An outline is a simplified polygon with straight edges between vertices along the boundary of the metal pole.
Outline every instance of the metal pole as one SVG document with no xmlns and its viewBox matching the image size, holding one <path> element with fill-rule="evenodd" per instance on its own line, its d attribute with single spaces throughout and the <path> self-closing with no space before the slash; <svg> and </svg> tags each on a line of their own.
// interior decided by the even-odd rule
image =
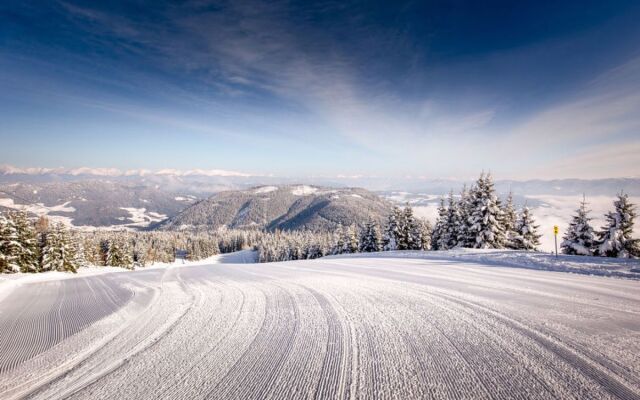
<svg viewBox="0 0 640 400">
<path fill-rule="evenodd" d="M 554 238 L 555 250 L 555 255 L 556 259 L 558 257 L 557 242 L 557 234 L 554 234 Z"/>
</svg>

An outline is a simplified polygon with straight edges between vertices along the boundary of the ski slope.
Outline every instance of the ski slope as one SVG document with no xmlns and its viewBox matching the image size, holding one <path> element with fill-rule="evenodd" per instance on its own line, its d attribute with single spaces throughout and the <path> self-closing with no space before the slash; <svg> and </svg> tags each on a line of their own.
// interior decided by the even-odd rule
<svg viewBox="0 0 640 400">
<path fill-rule="evenodd" d="M 335 399 L 359 398 L 522 399 L 640 399 L 640 281 L 485 265 L 479 260 L 421 258 L 399 253 L 394 257 L 351 257 L 268 264 L 238 264 L 252 260 L 250 252 L 219 258 L 220 264 L 161 268 L 55 280 L 27 282 L 12 289 L 0 304 L 0 399 L 25 398 L 39 399 Z"/>
</svg>

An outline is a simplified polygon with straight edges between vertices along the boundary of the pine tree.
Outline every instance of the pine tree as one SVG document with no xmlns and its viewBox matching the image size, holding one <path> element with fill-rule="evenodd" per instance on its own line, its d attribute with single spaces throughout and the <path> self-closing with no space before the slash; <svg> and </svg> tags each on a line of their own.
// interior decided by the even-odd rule
<svg viewBox="0 0 640 400">
<path fill-rule="evenodd" d="M 74 255 L 74 263 L 77 268 L 82 268 L 88 265 L 85 255 L 84 242 L 80 236 L 72 236 L 71 239 L 72 247 Z"/>
<path fill-rule="evenodd" d="M 133 268 L 133 259 L 132 252 L 129 245 L 128 241 L 119 237 L 114 237 L 109 243 L 106 260 L 106 265 L 111 266 L 127 268 L 129 269 Z"/>
<path fill-rule="evenodd" d="M 0 214 L 0 272 L 11 273 L 20 271 L 19 259 L 22 251 L 15 222 L 13 218 Z"/>
<path fill-rule="evenodd" d="M 525 206 L 522 211 L 516 223 L 514 236 L 513 236 L 511 244 L 513 249 L 530 250 L 536 250 L 540 244 L 540 240 L 541 235 L 538 232 L 539 226 L 535 224 L 535 220 L 528 207 Z"/>
<path fill-rule="evenodd" d="M 635 210 L 635 206 L 629 202 L 628 195 L 624 193 L 620 193 L 617 199 L 614 203 L 615 210 L 606 214 L 606 224 L 599 233 L 597 255 L 609 257 L 627 258 L 640 256 L 640 251 L 637 239 L 632 238 L 634 219 L 636 215 Z"/>
<path fill-rule="evenodd" d="M 400 239 L 400 225 L 403 219 L 402 211 L 395 205 L 388 217 L 387 225 L 386 226 L 383 240 L 384 250 L 389 251 L 398 250 L 398 243 Z"/>
<path fill-rule="evenodd" d="M 470 209 L 469 205 L 470 197 L 465 184 L 460 195 L 460 200 L 456 203 L 457 213 L 456 230 L 457 234 L 456 241 L 458 247 L 471 247 L 472 245 L 469 239 L 469 230 L 468 219 L 470 215 L 469 209 Z"/>
<path fill-rule="evenodd" d="M 334 245 L 332 250 L 331 253 L 335 255 L 338 254 L 342 254 L 344 251 L 345 245 L 344 236 L 345 238 L 345 233 L 343 228 L 341 224 L 339 224 L 335 232 L 334 233 Z"/>
<path fill-rule="evenodd" d="M 576 211 L 576 215 L 574 215 L 564 236 L 561 245 L 561 249 L 564 254 L 577 255 L 583 255 L 588 256 L 593 254 L 595 250 L 595 233 L 593 228 L 590 224 L 591 219 L 588 215 L 589 211 L 584 196 L 580 206 Z"/>
<path fill-rule="evenodd" d="M 431 245 L 432 227 L 429 221 L 422 219 L 417 219 L 417 228 L 419 232 L 418 239 L 419 247 L 416 249 L 421 250 L 431 250 Z"/>
<path fill-rule="evenodd" d="M 444 201 L 444 197 L 441 197 L 440 202 L 438 209 L 438 218 L 432 232 L 431 241 L 431 246 L 432 250 L 447 250 L 445 232 L 446 234 L 448 221 L 447 220 L 447 210 Z"/>
<path fill-rule="evenodd" d="M 397 218 L 398 221 L 397 250 L 419 250 L 421 245 L 420 232 L 420 228 L 417 220 L 413 214 L 413 209 L 407 204 L 400 214 Z"/>
<path fill-rule="evenodd" d="M 505 247 L 513 249 L 516 248 L 514 242 L 518 233 L 516 232 L 517 216 L 513 201 L 513 195 L 510 191 L 506 201 L 502 208 L 505 233 Z"/>
<path fill-rule="evenodd" d="M 365 226 L 361 233 L 360 244 L 360 252 L 376 252 L 381 251 L 383 247 L 382 240 L 382 236 L 379 225 L 375 221 L 371 220 Z"/>
<path fill-rule="evenodd" d="M 355 225 L 351 225 L 345 230 L 345 234 L 343 242 L 344 242 L 344 246 L 343 253 L 357 253 L 359 249 L 359 242 L 358 233 L 357 229 Z"/>
<path fill-rule="evenodd" d="M 66 228 L 62 223 L 56 223 L 45 235 L 45 242 L 42 251 L 42 270 L 47 271 L 76 272 L 78 267 L 76 263 L 76 256 L 73 244 Z"/>
<path fill-rule="evenodd" d="M 441 240 L 443 247 L 447 249 L 451 249 L 456 247 L 458 243 L 458 232 L 459 222 L 458 205 L 453 196 L 453 191 L 449 191 L 445 220 L 443 227 L 443 236 Z"/>
<path fill-rule="evenodd" d="M 473 247 L 478 248 L 488 248 L 498 249 L 504 247 L 505 235 L 502 211 L 500 207 L 500 203 L 495 193 L 494 186 L 491 176 L 482 174 L 478 180 L 470 202 L 471 212 L 469 219 L 469 233 L 474 242 Z"/>
</svg>

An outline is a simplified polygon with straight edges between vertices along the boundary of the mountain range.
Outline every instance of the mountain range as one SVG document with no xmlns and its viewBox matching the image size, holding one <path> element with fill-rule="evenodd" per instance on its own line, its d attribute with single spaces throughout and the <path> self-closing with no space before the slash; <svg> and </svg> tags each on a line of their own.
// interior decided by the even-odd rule
<svg viewBox="0 0 640 400">
<path fill-rule="evenodd" d="M 225 226 L 231 228 L 252 228 L 272 230 L 295 230 L 299 229 L 320 230 L 334 229 L 339 225 L 347 226 L 353 224 L 359 224 L 371 219 L 382 224 L 393 204 L 371 192 L 361 188 L 334 188 L 304 185 L 282 185 L 280 186 L 262 186 L 245 190 L 220 192 L 187 208 L 173 217 L 159 224 L 156 228 L 166 230 L 192 230 L 215 229 Z"/>
</svg>

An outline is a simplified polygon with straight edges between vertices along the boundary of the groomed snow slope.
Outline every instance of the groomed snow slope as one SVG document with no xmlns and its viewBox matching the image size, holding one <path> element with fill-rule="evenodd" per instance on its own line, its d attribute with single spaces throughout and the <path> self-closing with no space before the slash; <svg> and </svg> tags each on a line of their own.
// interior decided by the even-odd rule
<svg viewBox="0 0 640 400">
<path fill-rule="evenodd" d="M 437 398 L 548 399 L 640 399 L 640 285 L 638 281 L 483 265 L 462 260 L 367 257 L 266 264 L 223 264 L 155 269 L 23 284 L 15 288 L 0 305 L 0 398 L 165 399 Z"/>
</svg>

